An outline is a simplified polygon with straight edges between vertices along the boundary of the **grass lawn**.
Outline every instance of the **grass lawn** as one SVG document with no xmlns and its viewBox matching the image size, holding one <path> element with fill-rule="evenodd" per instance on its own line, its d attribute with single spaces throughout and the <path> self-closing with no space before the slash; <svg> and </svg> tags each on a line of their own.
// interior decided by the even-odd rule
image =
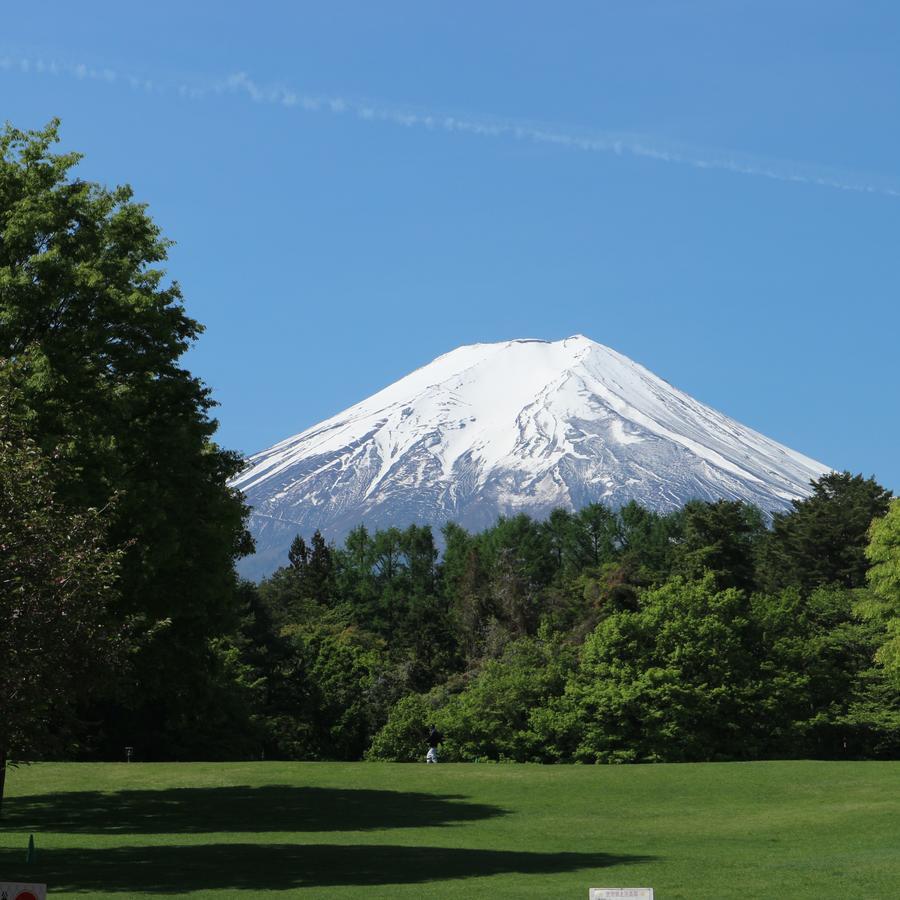
<svg viewBox="0 0 900 900">
<path fill-rule="evenodd" d="M 654 886 L 657 900 L 884 898 L 900 898 L 900 763 L 795 762 L 597 767 L 578 766 L 273 763 L 225 764 L 41 764 L 10 771 L 0 829 L 0 880 L 47 881 L 51 896 L 130 897 L 189 894 L 197 898 L 296 896 L 322 898 L 587 898 L 588 887 Z M 29 834 L 34 834 L 39 858 L 27 868 L 24 854 Z"/>
</svg>

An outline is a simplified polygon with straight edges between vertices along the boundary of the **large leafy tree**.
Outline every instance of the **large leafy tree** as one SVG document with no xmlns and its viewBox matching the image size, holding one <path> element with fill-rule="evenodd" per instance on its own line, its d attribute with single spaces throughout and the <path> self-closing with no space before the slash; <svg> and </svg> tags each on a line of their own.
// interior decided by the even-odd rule
<svg viewBox="0 0 900 900">
<path fill-rule="evenodd" d="M 617 612 L 601 622 L 583 645 L 580 670 L 569 686 L 560 715 L 574 720 L 575 757 L 584 761 L 696 761 L 749 756 L 758 750 L 751 727 L 757 706 L 764 695 L 759 676 L 755 637 L 745 594 L 733 588 L 718 590 L 713 573 L 707 573 L 701 581 L 687 581 L 677 576 L 658 588 L 643 593 L 639 610 Z"/>
<path fill-rule="evenodd" d="M 0 804 L 3 796 L 7 756 L 30 758 L 51 755 L 64 749 L 76 719 L 77 703 L 106 678 L 124 648 L 125 629 L 110 614 L 122 553 L 107 548 L 105 531 L 108 511 L 93 509 L 74 511 L 60 503 L 54 492 L 51 471 L 52 462 L 11 423 L 0 372 L 0 661 Z"/>
<path fill-rule="evenodd" d="M 544 762 L 555 760 L 555 748 L 547 740 L 540 725 L 542 710 L 550 700 L 562 694 L 569 674 L 575 663 L 575 650 L 560 639 L 552 639 L 549 634 L 536 638 L 521 638 L 507 645 L 499 658 L 488 660 L 472 678 L 464 691 L 450 698 L 441 714 L 442 730 L 447 737 L 447 758 L 468 761 L 484 759 Z"/>
<path fill-rule="evenodd" d="M 894 499 L 885 517 L 874 520 L 869 531 L 870 540 L 865 554 L 871 565 L 868 575 L 869 590 L 857 606 L 864 616 L 877 622 L 885 629 L 885 638 L 876 655 L 877 659 L 900 685 L 900 499 Z"/>
<path fill-rule="evenodd" d="M 757 710 L 766 730 L 766 753 L 781 756 L 839 757 L 867 752 L 872 744 L 878 717 L 872 714 L 873 698 L 889 701 L 875 672 L 869 672 L 879 630 L 853 616 L 854 592 L 831 584 L 807 595 L 792 587 L 773 595 L 756 594 L 752 599 L 753 618 L 760 632 L 761 664 L 767 691 Z"/>
<path fill-rule="evenodd" d="M 464 691 L 450 695 L 445 687 L 438 687 L 426 694 L 409 694 L 394 705 L 384 725 L 374 739 L 366 756 L 371 759 L 413 761 L 422 757 L 427 724 L 435 722 L 446 737 L 442 753 L 451 761 L 478 761 L 483 759 L 525 761 L 547 761 L 557 759 L 556 748 L 548 743 L 542 728 L 546 703 L 563 692 L 568 674 L 575 662 L 575 649 L 548 633 L 536 638 L 520 638 L 508 644 L 499 657 L 487 660 L 477 672 L 473 672 Z"/>
<path fill-rule="evenodd" d="M 370 633 L 334 622 L 318 621 L 286 626 L 282 633 L 283 651 L 276 671 L 270 675 L 270 713 L 268 725 L 270 751 L 282 757 L 301 759 L 359 759 L 387 715 L 388 708 L 394 699 L 388 662 L 382 641 Z"/>
<path fill-rule="evenodd" d="M 0 355 L 17 362 L 20 403 L 30 433 L 44 452 L 56 451 L 55 470 L 60 499 L 79 508 L 102 507 L 113 493 L 120 497 L 111 515 L 110 539 L 129 546 L 121 571 L 119 615 L 140 614 L 169 625 L 139 655 L 128 702 L 106 716 L 107 738 L 118 750 L 122 742 L 140 744 L 144 756 L 167 754 L 164 743 L 178 739 L 171 724 L 184 717 L 173 706 L 191 703 L 190 692 L 178 689 L 209 663 L 209 638 L 231 626 L 235 585 L 233 560 L 249 548 L 244 505 L 226 481 L 241 468 L 239 457 L 213 444 L 212 398 L 207 388 L 180 365 L 179 359 L 203 329 L 185 313 L 178 284 L 167 280 L 163 267 L 169 243 L 128 187 L 109 188 L 77 178 L 78 153 L 53 153 L 57 122 L 40 131 L 22 132 L 8 126 L 0 134 Z"/>
</svg>

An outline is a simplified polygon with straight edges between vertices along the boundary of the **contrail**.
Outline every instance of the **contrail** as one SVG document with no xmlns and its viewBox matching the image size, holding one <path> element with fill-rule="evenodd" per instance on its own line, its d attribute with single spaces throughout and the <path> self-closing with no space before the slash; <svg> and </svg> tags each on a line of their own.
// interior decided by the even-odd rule
<svg viewBox="0 0 900 900">
<path fill-rule="evenodd" d="M 255 103 L 314 113 L 351 116 L 363 121 L 384 123 L 400 127 L 552 145 L 569 150 L 641 158 L 703 170 L 718 170 L 741 175 L 895 198 L 900 197 L 900 179 L 838 170 L 806 162 L 771 159 L 739 152 L 672 143 L 655 137 L 599 131 L 581 134 L 573 130 L 520 120 L 439 113 L 393 104 L 335 96 L 308 94 L 281 84 L 261 85 L 244 72 L 237 72 L 215 82 L 162 81 L 120 72 L 109 68 L 24 57 L 0 56 L 0 71 L 71 78 L 113 85 L 123 85 L 132 90 L 152 94 L 173 94 L 189 100 L 199 101 L 218 95 L 242 96 Z"/>
</svg>

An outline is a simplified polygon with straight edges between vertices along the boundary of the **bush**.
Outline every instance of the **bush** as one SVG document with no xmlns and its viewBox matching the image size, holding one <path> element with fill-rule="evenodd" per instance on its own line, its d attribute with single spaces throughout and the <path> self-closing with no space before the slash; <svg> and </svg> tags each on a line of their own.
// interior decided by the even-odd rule
<svg viewBox="0 0 900 900">
<path fill-rule="evenodd" d="M 399 700 L 391 710 L 386 723 L 376 735 L 364 758 L 371 760 L 404 762 L 412 762 L 425 759 L 427 727 L 432 722 L 438 725 L 439 730 L 444 731 L 442 718 L 439 714 L 439 699 L 434 691 L 429 694 L 410 694 Z"/>
</svg>

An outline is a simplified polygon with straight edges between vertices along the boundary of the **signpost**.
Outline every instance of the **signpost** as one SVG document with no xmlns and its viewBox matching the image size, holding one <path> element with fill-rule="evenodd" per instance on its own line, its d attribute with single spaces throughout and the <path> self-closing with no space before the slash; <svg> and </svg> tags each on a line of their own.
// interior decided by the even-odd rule
<svg viewBox="0 0 900 900">
<path fill-rule="evenodd" d="M 591 888 L 589 894 L 589 900 L 654 900 L 654 892 L 652 888 Z"/>
<path fill-rule="evenodd" d="M 13 883 L 9 882 L 0 882 L 0 900 L 46 900 L 46 884 L 41 884 Z"/>
</svg>

